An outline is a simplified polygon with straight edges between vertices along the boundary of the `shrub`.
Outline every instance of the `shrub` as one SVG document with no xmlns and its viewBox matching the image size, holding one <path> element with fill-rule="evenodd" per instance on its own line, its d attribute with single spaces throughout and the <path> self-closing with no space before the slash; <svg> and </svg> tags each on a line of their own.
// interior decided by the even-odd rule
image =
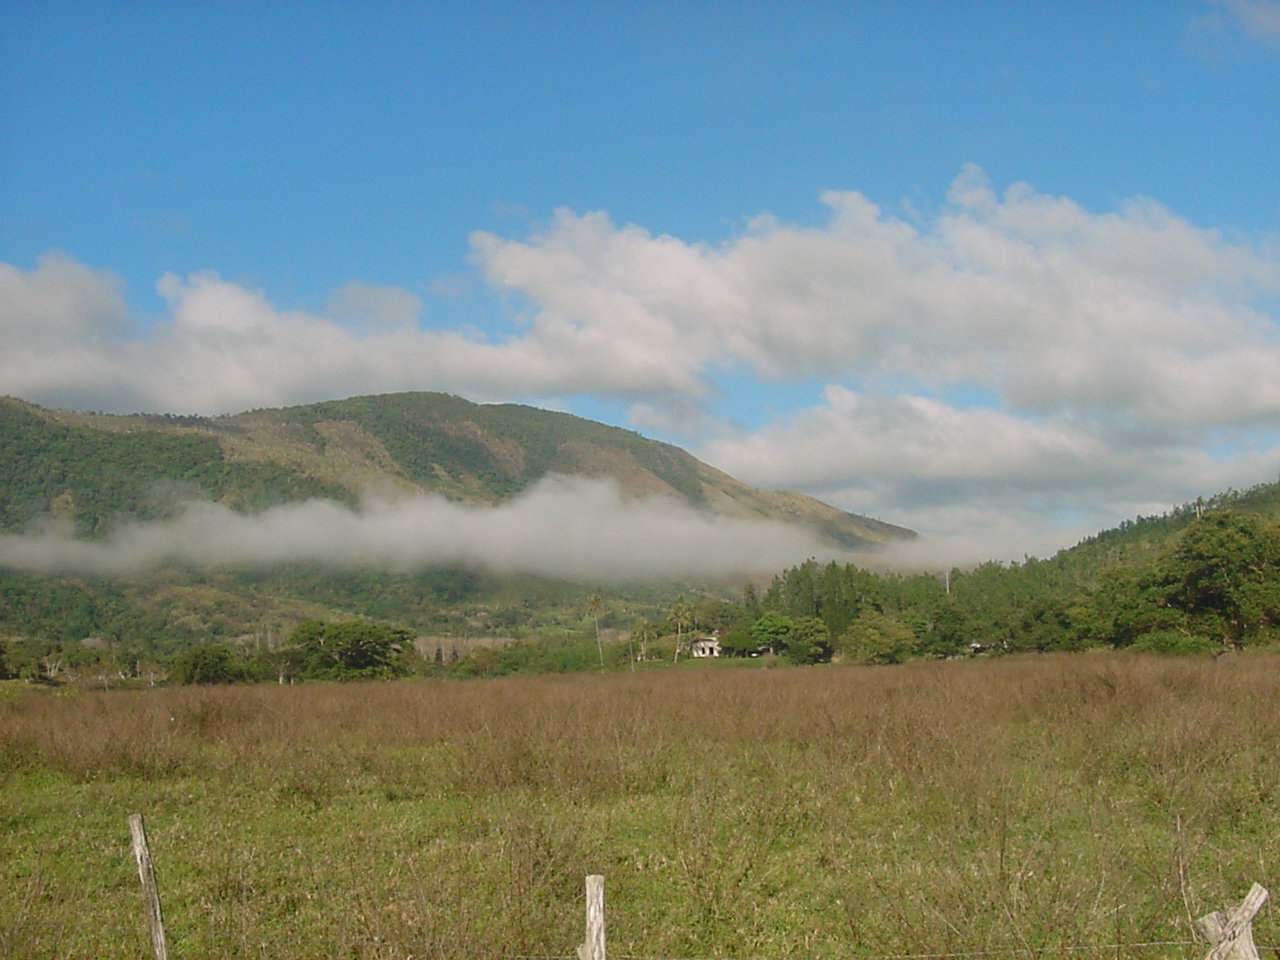
<svg viewBox="0 0 1280 960">
<path fill-rule="evenodd" d="M 208 643 L 190 648 L 178 656 L 173 663 L 173 675 L 178 682 L 185 685 L 198 684 L 221 684 L 235 682 L 243 678 L 243 671 L 233 662 L 230 649 L 222 644 Z"/>
<path fill-rule="evenodd" d="M 1152 653 L 1180 655 L 1205 654 L 1221 647 L 1221 645 L 1203 636 L 1172 629 L 1165 629 L 1148 632 L 1138 637 L 1132 646 L 1134 650 Z"/>
</svg>

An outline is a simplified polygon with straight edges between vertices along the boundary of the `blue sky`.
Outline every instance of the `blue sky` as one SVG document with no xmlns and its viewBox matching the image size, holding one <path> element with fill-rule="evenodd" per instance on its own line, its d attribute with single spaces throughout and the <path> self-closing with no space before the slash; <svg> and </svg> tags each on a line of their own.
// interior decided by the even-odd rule
<svg viewBox="0 0 1280 960">
<path fill-rule="evenodd" d="M 66 408 L 222 412 L 400 389 L 434 389 L 571 410 L 674 441 L 750 483 L 795 489 L 920 530 L 936 556 L 1041 555 L 1120 519 L 1280 475 L 1280 345 L 1280 4 L 1273 0 L 1206 2 L 581 3 L 117 3 L 8 0 L 0 19 L 0 392 Z"/>
</svg>

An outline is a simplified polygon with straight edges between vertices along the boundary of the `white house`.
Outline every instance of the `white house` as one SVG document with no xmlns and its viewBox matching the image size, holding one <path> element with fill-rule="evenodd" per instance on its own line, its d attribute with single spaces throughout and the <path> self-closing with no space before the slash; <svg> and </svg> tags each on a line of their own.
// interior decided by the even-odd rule
<svg viewBox="0 0 1280 960">
<path fill-rule="evenodd" d="M 721 653 L 719 637 L 720 631 L 712 635 L 693 637 L 688 642 L 688 646 L 691 656 L 695 658 L 720 657 Z"/>
</svg>

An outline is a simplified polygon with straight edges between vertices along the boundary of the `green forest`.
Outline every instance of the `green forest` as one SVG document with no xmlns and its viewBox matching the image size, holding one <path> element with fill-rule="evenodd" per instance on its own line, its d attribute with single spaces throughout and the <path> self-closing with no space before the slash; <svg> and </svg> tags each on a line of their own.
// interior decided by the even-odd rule
<svg viewBox="0 0 1280 960">
<path fill-rule="evenodd" d="M 102 537 L 119 521 L 160 519 L 171 515 L 177 505 L 193 496 L 220 501 L 237 509 L 251 510 L 299 499 L 318 496 L 351 503 L 351 495 L 338 486 L 304 476 L 273 463 L 230 460 L 224 456 L 216 436 L 204 433 L 158 430 L 115 432 L 51 423 L 24 406 L 0 398 L 0 530 L 17 530 L 48 514 L 69 520 L 79 536 Z"/>
<path fill-rule="evenodd" d="M 1042 652 L 1107 647 L 1167 653 L 1215 652 L 1273 643 L 1280 635 L 1280 533 L 1275 524 L 1246 513 L 1221 510 L 1193 520 L 1150 559 L 1106 564 L 1105 536 L 1044 561 L 1033 559 L 1009 566 L 993 563 L 943 576 L 877 575 L 851 565 L 805 563 L 777 576 L 762 597 L 750 590 L 738 608 L 744 612 L 731 648 L 754 651 L 766 646 L 798 663 L 843 658 L 862 663 L 892 663 L 910 659 L 986 653 Z"/>
</svg>

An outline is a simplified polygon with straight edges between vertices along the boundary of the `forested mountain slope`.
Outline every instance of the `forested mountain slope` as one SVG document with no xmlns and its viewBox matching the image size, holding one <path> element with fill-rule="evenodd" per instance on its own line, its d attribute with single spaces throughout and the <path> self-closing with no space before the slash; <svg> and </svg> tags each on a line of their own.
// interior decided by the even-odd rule
<svg viewBox="0 0 1280 960">
<path fill-rule="evenodd" d="M 702 463 L 680 449 L 581 418 L 517 405 L 478 405 L 444 394 L 412 393 L 354 399 L 220 417 L 120 416 L 52 410 L 0 397 L 0 532 L 24 532 L 56 518 L 82 539 L 102 540 L 122 523 L 173 517 L 187 501 L 205 499 L 245 513 L 318 497 L 354 506 L 362 497 L 431 494 L 468 504 L 502 504 L 550 473 L 607 480 L 631 496 L 669 497 L 708 512 L 804 524 L 840 547 L 873 548 L 913 532 L 845 512 L 799 494 L 756 490 Z M 264 568 L 166 566 L 119 576 L 47 575 L 0 567 L 0 639 L 29 637 L 73 643 L 95 636 L 119 646 L 170 650 L 209 639 L 282 636 L 306 619 L 376 618 L 431 636 L 543 636 L 580 626 L 581 607 L 594 588 L 529 576 L 498 576 L 482 570 L 451 567 L 394 572 L 373 567 L 341 570 L 295 563 Z M 647 610 L 648 587 L 625 590 L 629 610 Z"/>
<path fill-rule="evenodd" d="M 751 650 L 763 643 L 789 651 L 799 662 L 841 655 L 871 663 L 971 653 L 1065 650 L 1105 647 L 1184 653 L 1227 650 L 1280 644 L 1280 484 L 1269 483 L 1242 492 L 1232 491 L 1155 516 L 1126 522 L 1045 559 L 1032 558 L 1011 565 L 993 562 L 943 575 L 877 573 L 851 565 L 805 563 L 778 574 L 762 597 L 749 591 L 735 620 L 744 632 L 737 643 Z"/>
<path fill-rule="evenodd" d="M 366 494 L 434 493 L 462 502 L 496 503 L 513 497 L 550 473 L 611 481 L 629 496 L 670 496 L 696 507 L 731 516 L 777 520 L 806 525 L 837 546 L 865 549 L 916 536 L 911 530 L 845 512 L 802 494 L 755 489 L 707 465 L 677 447 L 568 414 L 511 404 L 480 405 L 446 394 L 406 392 L 210 418 L 144 415 L 118 416 L 49 410 L 10 398 L 0 399 L 0 528 L 16 530 L 45 513 L 73 520 L 80 535 L 94 536 L 117 520 L 161 517 L 180 500 L 203 496 L 242 510 L 315 497 L 351 502 Z"/>
</svg>

